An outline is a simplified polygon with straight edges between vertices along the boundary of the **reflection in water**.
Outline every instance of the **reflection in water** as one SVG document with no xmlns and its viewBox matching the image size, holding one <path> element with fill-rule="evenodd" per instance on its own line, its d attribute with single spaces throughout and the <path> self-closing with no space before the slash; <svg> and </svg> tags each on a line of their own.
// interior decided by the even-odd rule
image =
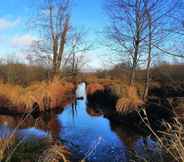
<svg viewBox="0 0 184 162">
<path fill-rule="evenodd" d="M 49 131 L 50 133 L 52 138 L 57 140 L 59 138 L 59 134 L 61 130 L 62 126 L 60 122 L 59 124 L 56 116 L 55 114 L 49 121 L 48 124 L 48 130 L 51 130 Z"/>
<path fill-rule="evenodd" d="M 110 122 L 110 126 L 112 130 L 112 131 L 116 132 L 117 136 L 118 136 L 122 143 L 123 144 L 125 144 L 128 149 L 131 150 L 133 149 L 135 142 L 141 137 L 132 130 L 126 127 L 121 126 L 116 124 L 117 123 Z"/>
<path fill-rule="evenodd" d="M 86 110 L 86 111 L 90 116 L 94 116 L 99 117 L 97 116 L 102 116 L 104 114 L 102 112 L 96 109 L 91 107 L 87 107 Z"/>
<path fill-rule="evenodd" d="M 29 137 L 43 138 L 49 135 L 54 139 L 58 139 L 61 128 L 61 123 L 58 123 L 57 116 L 55 113 L 49 112 L 51 113 L 46 113 L 41 115 L 39 118 L 35 119 L 31 116 L 28 116 L 24 118 L 19 117 L 5 116 L 0 116 L 0 136 L 8 136 L 17 129 L 16 134 L 18 137 L 23 138 L 31 138 Z"/>
<path fill-rule="evenodd" d="M 102 113 L 94 108 L 86 108 L 86 99 L 85 84 L 82 83 L 79 87 L 76 92 L 76 96 L 79 98 L 83 97 L 85 100 L 79 100 L 73 105 L 69 105 L 65 108 L 64 112 L 58 115 L 52 112 L 43 114 L 38 118 L 34 119 L 31 117 L 27 118 L 22 124 L 20 128 L 17 132 L 18 137 L 26 137 L 35 136 L 41 138 L 49 135 L 55 139 L 60 139 L 71 149 L 75 156 L 86 159 L 89 161 L 104 162 L 124 162 L 128 161 L 128 150 L 134 150 L 144 157 L 144 152 L 142 152 L 144 146 L 142 138 L 130 129 L 125 128 L 121 125 L 116 124 L 103 117 Z M 0 135 L 6 132 L 9 134 L 16 126 L 20 121 L 20 117 L 14 117 L 0 116 Z M 155 149 L 155 143 L 148 138 L 148 144 L 150 148 Z"/>
</svg>

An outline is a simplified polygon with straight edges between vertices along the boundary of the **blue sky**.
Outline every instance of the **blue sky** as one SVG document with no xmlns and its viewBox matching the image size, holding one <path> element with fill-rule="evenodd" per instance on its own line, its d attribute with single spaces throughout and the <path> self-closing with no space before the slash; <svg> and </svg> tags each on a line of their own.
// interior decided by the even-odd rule
<svg viewBox="0 0 184 162">
<path fill-rule="evenodd" d="M 6 59 L 12 58 L 20 61 L 24 61 L 28 52 L 24 50 L 29 47 L 33 40 L 37 39 L 38 35 L 33 34 L 33 30 L 28 27 L 29 20 L 30 20 L 37 10 L 37 6 L 36 4 L 43 0 L 6 0 L 1 2 L 0 9 L 0 58 L 4 58 Z M 103 8 L 103 4 L 106 0 L 74 0 L 72 11 L 72 23 L 74 27 L 83 30 L 88 31 L 86 38 L 87 41 L 94 43 L 94 48 L 87 55 L 88 64 L 87 68 L 91 69 L 102 68 L 106 68 L 104 61 L 106 62 L 110 53 L 103 45 L 101 40 L 102 36 L 100 33 L 104 28 L 107 24 L 107 18 L 104 12 Z M 109 64 L 111 59 L 109 59 L 108 62 Z M 166 58 L 161 57 L 165 60 Z M 167 57 L 167 61 L 169 60 Z"/>
<path fill-rule="evenodd" d="M 32 40 L 36 39 L 36 36 L 32 35 L 31 30 L 28 30 L 28 26 L 26 25 L 31 17 L 35 12 L 35 3 L 39 1 L 35 0 L 34 1 L 28 0 L 7 0 L 1 2 L 0 11 L 0 57 L 6 58 L 13 55 L 18 58 L 22 57 L 22 55 L 25 55 L 23 51 L 27 46 L 31 44 Z M 88 32 L 87 39 L 93 42 L 97 42 L 99 38 L 99 33 L 103 28 L 105 24 L 105 15 L 103 9 L 103 0 L 75 0 L 73 5 L 72 16 L 72 22 L 74 27 L 79 28 L 83 30 L 84 27 Z M 98 67 L 101 63 L 98 56 L 102 52 L 102 48 L 98 47 L 91 51 L 88 59 L 90 60 L 90 66 Z"/>
</svg>

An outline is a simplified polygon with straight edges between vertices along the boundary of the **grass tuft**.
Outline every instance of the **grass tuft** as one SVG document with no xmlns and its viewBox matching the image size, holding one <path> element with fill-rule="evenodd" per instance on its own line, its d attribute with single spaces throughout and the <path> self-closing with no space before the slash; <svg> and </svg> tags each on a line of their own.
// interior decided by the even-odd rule
<svg viewBox="0 0 184 162">
<path fill-rule="evenodd" d="M 137 90 L 135 87 L 131 86 L 129 87 L 127 87 L 126 95 L 123 97 L 122 97 L 117 101 L 116 108 L 117 111 L 122 113 L 126 113 L 130 111 L 133 111 L 139 109 L 139 107 L 143 105 L 144 103 L 140 98 L 138 95 Z"/>
<path fill-rule="evenodd" d="M 70 151 L 65 148 L 66 147 L 60 144 L 54 144 L 56 145 L 52 145 L 50 148 L 46 149 L 40 157 L 40 160 L 38 161 L 43 162 L 61 162 L 59 161 L 67 162 L 71 162 L 68 159 L 68 158 L 71 154 Z"/>
</svg>

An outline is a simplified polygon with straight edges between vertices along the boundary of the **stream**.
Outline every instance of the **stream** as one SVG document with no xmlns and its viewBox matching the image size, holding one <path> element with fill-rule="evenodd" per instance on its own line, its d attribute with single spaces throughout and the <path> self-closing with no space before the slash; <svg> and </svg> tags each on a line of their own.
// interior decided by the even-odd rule
<svg viewBox="0 0 184 162">
<path fill-rule="evenodd" d="M 17 138 L 23 138 L 28 139 L 32 137 L 43 138 L 48 136 L 59 139 L 72 151 L 72 155 L 77 157 L 73 159 L 82 159 L 91 162 L 128 162 L 130 157 L 129 151 L 136 153 L 138 157 L 139 156 L 145 158 L 150 155 L 147 154 L 145 150 L 145 140 L 147 144 L 147 148 L 153 157 L 159 157 L 159 151 L 155 142 L 148 137 L 146 139 L 129 128 L 116 124 L 104 117 L 102 113 L 96 111 L 92 108 L 87 107 L 86 90 L 86 85 L 82 82 L 78 87 L 76 93 L 77 98 L 83 97 L 83 100 L 78 100 L 75 105 L 68 105 L 61 114 L 57 114 L 53 113 L 49 113 L 42 115 L 37 119 L 29 118 L 22 122 L 16 132 Z M 0 138 L 4 138 L 13 132 L 20 120 L 20 117 L 16 117 L 6 116 L 0 115 Z"/>
</svg>

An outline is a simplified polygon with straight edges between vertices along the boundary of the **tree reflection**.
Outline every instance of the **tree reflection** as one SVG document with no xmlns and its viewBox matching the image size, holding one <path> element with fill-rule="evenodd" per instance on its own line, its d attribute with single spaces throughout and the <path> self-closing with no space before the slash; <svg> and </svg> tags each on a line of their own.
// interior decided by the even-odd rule
<svg viewBox="0 0 184 162">
<path fill-rule="evenodd" d="M 44 130 L 42 131 L 48 132 L 53 140 L 54 141 L 60 140 L 59 139 L 59 135 L 61 128 L 62 127 L 60 122 L 59 122 L 57 118 L 57 114 L 54 112 L 47 112 L 42 114 L 36 119 L 35 119 L 31 116 L 30 115 L 25 117 L 15 116 L 10 116 L 0 115 L 0 125 L 7 127 L 7 128 L 18 129 L 17 131 L 20 129 L 24 129 L 35 128 L 39 130 Z"/>
</svg>

